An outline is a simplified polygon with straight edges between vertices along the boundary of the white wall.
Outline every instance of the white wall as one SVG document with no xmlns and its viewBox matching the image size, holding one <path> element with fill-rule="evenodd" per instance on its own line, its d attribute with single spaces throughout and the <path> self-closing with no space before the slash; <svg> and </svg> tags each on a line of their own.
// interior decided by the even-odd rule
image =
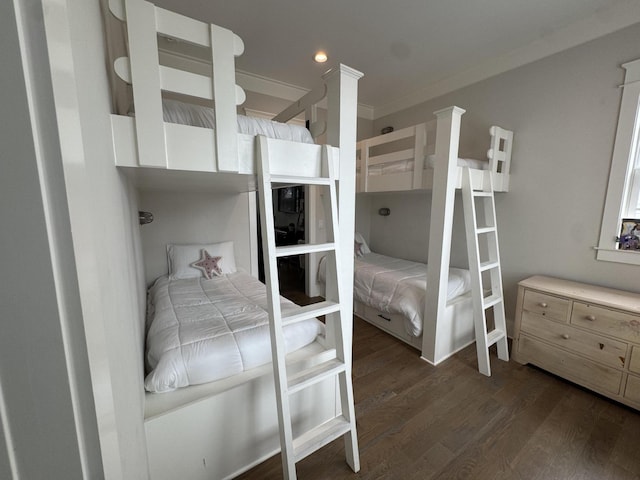
<svg viewBox="0 0 640 480">
<path fill-rule="evenodd" d="M 142 248 L 144 252 L 145 272 L 146 283 L 150 284 L 159 276 L 167 274 L 166 245 L 170 243 L 212 243 L 233 240 L 237 266 L 250 273 L 252 255 L 251 238 L 251 221 L 256 222 L 250 216 L 250 197 L 255 193 L 231 194 L 221 194 L 198 192 L 171 192 L 145 191 L 140 193 L 139 209 L 153 213 L 155 221 L 141 227 Z"/>
<path fill-rule="evenodd" d="M 52 70 L 53 83 L 75 256 L 100 438 L 105 477 L 116 479 L 139 479 L 148 477 L 143 420 L 143 330 L 145 301 L 135 195 L 122 173 L 115 168 L 110 133 L 110 103 L 104 48 L 102 22 L 98 0 L 44 0 L 45 18 Z"/>
<path fill-rule="evenodd" d="M 395 114 L 376 120 L 374 129 L 389 125 L 399 128 L 433 118 L 431 112 L 455 103 L 468 111 L 463 117 L 463 143 L 460 154 L 483 152 L 489 125 L 496 124 L 515 131 L 511 176 L 511 192 L 498 195 L 496 201 L 508 317 L 514 316 L 517 282 L 533 274 L 544 274 L 628 290 L 638 290 L 638 267 L 595 260 L 594 246 L 598 240 L 621 92 L 618 86 L 624 80 L 620 64 L 640 57 L 640 24 L 626 29 Z M 391 242 L 384 224 L 372 222 L 371 244 L 401 257 L 405 253 Z M 422 229 L 406 228 L 404 244 L 413 245 L 422 238 Z"/>
</svg>

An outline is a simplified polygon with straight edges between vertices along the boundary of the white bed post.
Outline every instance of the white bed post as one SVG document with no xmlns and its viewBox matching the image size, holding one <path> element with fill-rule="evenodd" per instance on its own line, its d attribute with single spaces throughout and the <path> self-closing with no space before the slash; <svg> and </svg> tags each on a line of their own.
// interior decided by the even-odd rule
<svg viewBox="0 0 640 480">
<path fill-rule="evenodd" d="M 139 165 L 146 167 L 156 167 L 167 168 L 168 163 L 161 98 L 161 86 L 157 39 L 156 15 L 155 6 L 149 2 L 136 0 L 125 0 L 126 19 L 129 25 L 135 25 L 135 28 L 127 28 L 130 61 L 131 81 L 133 92 Z"/>
<path fill-rule="evenodd" d="M 339 182 L 338 199 L 339 238 L 341 251 L 343 255 L 342 264 L 343 272 L 339 273 L 345 277 L 343 284 L 345 289 L 350 288 L 351 292 L 339 292 L 344 311 L 344 318 L 352 318 L 353 306 L 352 284 L 353 280 L 353 251 L 355 216 L 355 156 L 357 128 L 357 93 L 358 81 L 364 74 L 347 66 L 341 64 L 323 75 L 327 88 L 328 111 L 327 116 L 327 143 L 340 148 Z M 346 345 L 351 345 L 352 330 L 351 325 L 347 325 L 348 335 L 344 337 Z M 327 273 L 327 279 L 332 277 Z"/>
<path fill-rule="evenodd" d="M 350 377 L 352 369 L 353 305 L 353 270 L 354 264 L 353 253 L 355 218 L 355 160 L 357 129 L 357 98 L 358 80 L 364 75 L 360 72 L 341 64 L 323 75 L 327 88 L 328 111 L 327 116 L 327 143 L 340 148 L 340 157 L 338 189 L 338 211 L 339 231 L 335 237 L 340 245 L 342 271 L 337 273 L 342 276 L 340 284 L 342 289 L 339 293 L 341 309 L 340 314 L 327 315 L 326 320 L 328 332 L 325 338 L 336 338 L 336 334 L 331 334 L 331 329 L 341 328 L 345 354 L 346 376 Z M 346 441 L 350 446 L 344 445 L 348 463 L 355 473 L 360 469 L 359 456 L 352 453 L 358 452 L 356 435 L 350 435 Z M 335 277 L 328 271 L 326 277 L 327 292 L 338 287 L 330 284 L 330 280 Z M 341 407 L 343 412 L 353 410 L 353 405 L 343 403 Z M 345 391 L 347 385 L 340 385 L 341 391 Z M 327 268 L 332 268 L 332 262 L 327 262 Z M 344 319 L 341 323 L 340 318 Z"/>
<path fill-rule="evenodd" d="M 427 281 L 428 286 L 425 302 L 422 351 L 421 358 L 432 364 L 437 364 L 441 359 L 437 349 L 439 334 L 445 314 L 453 221 L 457 164 L 461 118 L 465 110 L 454 106 L 435 112 L 437 119 L 436 144 L 429 239 L 428 256 Z"/>
</svg>

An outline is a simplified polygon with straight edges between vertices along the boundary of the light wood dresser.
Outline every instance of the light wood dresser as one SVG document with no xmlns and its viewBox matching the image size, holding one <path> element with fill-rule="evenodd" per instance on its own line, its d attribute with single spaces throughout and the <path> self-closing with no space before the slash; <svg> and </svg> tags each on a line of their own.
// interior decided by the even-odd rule
<svg viewBox="0 0 640 480">
<path fill-rule="evenodd" d="M 640 294 L 621 291 L 543 276 L 533 276 L 519 283 L 515 322 L 513 350 L 513 359 L 522 364 L 530 363 L 636 409 L 640 409 Z"/>
</svg>

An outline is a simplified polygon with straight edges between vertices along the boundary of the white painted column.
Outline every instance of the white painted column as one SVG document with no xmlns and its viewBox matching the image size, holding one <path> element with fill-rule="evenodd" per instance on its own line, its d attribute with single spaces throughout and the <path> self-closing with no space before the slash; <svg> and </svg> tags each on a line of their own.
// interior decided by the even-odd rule
<svg viewBox="0 0 640 480">
<path fill-rule="evenodd" d="M 342 307 L 342 318 L 352 319 L 353 309 L 353 250 L 355 219 L 355 158 L 357 131 L 357 100 L 358 80 L 364 75 L 360 72 L 342 64 L 327 72 L 323 77 L 327 85 L 328 110 L 327 115 L 327 143 L 340 148 L 339 182 L 338 197 L 339 240 L 342 255 L 341 264 L 344 272 L 340 272 L 342 280 L 342 290 L 340 296 Z M 352 321 L 343 326 L 345 334 L 344 342 L 348 350 L 348 358 L 351 358 L 352 330 Z M 331 278 L 328 272 L 327 279 Z"/>
<path fill-rule="evenodd" d="M 465 110 L 454 106 L 435 112 L 437 119 L 436 144 L 429 239 L 427 278 L 427 293 L 425 299 L 422 354 L 421 358 L 432 364 L 437 364 L 440 360 L 437 349 L 439 334 L 445 315 L 453 220 L 455 196 L 455 178 L 457 166 L 461 117 Z"/>
</svg>

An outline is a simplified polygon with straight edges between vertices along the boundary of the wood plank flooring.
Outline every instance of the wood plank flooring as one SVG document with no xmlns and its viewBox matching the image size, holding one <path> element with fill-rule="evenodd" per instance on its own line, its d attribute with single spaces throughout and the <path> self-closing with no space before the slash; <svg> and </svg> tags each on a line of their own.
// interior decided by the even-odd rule
<svg viewBox="0 0 640 480">
<path fill-rule="evenodd" d="M 345 463 L 342 440 L 335 441 L 297 464 L 298 479 L 475 479 L 576 479 L 640 479 L 640 413 L 595 394 L 533 367 L 499 361 L 493 351 L 492 360 L 492 377 L 487 378 L 477 372 L 475 344 L 435 368 L 419 359 L 418 352 L 356 317 L 354 325 L 353 378 L 361 462 L 361 472 L 353 473 Z M 281 459 L 278 454 L 238 478 L 245 479 L 282 479 Z"/>
</svg>

